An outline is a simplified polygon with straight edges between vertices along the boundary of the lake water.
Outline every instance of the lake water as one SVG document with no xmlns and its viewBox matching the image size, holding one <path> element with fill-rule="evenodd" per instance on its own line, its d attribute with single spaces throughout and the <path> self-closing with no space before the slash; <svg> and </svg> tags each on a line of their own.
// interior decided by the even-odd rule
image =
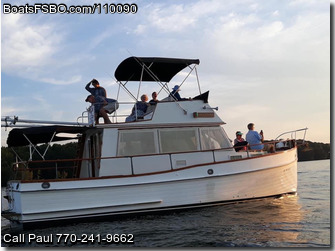
<svg viewBox="0 0 335 251">
<path fill-rule="evenodd" d="M 2 218 L 2 246 L 39 247 L 167 247 L 281 247 L 310 247 L 315 248 L 330 247 L 331 234 L 330 223 L 330 160 L 298 162 L 298 195 L 289 195 L 278 198 L 270 198 L 226 205 L 168 213 L 161 215 L 155 215 L 135 216 L 122 219 L 101 222 L 79 223 L 54 227 L 25 230 L 10 229 L 7 220 Z M 130 242 L 132 234 L 134 243 L 119 244 L 104 242 L 100 244 L 96 242 L 92 243 L 73 243 L 69 242 L 57 244 L 57 234 L 73 234 L 79 237 L 83 235 L 105 236 L 109 234 L 129 234 L 126 239 Z M 9 245 L 3 241 L 3 236 L 7 233 L 14 235 L 22 233 L 26 235 L 31 234 L 38 236 L 53 236 L 52 244 L 27 243 L 23 244 Z"/>
</svg>

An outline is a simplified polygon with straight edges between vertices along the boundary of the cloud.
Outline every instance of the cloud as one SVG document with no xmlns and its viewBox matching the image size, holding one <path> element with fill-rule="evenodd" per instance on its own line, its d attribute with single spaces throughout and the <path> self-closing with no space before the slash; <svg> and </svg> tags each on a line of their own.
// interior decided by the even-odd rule
<svg viewBox="0 0 335 251">
<path fill-rule="evenodd" d="M 16 115 L 17 114 L 21 112 L 25 113 L 23 112 L 29 111 L 29 109 L 27 106 L 21 105 L 20 106 L 14 105 L 17 103 L 17 99 L 14 97 L 3 97 L 2 95 L 1 100 L 1 113 L 6 116 Z"/>
<path fill-rule="evenodd" d="M 55 117 L 72 118 L 85 106 L 82 96 L 87 96 L 83 86 L 92 78 L 98 78 L 106 88 L 110 97 L 116 97 L 118 89 L 114 82 L 112 72 L 123 59 L 128 56 L 127 50 L 137 56 L 159 56 L 166 57 L 199 58 L 201 63 L 198 69 L 202 91 L 211 90 L 210 99 L 214 106 L 219 105 L 224 118 L 230 123 L 232 119 L 240 123 L 243 118 L 236 115 L 249 117 L 261 109 L 260 104 L 271 107 L 272 110 L 261 110 L 267 117 L 273 109 L 273 121 L 269 121 L 269 131 L 279 117 L 287 117 L 287 110 L 292 114 L 299 114 L 286 119 L 293 124 L 295 120 L 310 119 L 311 106 L 318 110 L 323 110 L 322 104 L 329 104 L 329 55 L 330 51 L 329 32 L 329 3 L 322 3 L 318 0 L 284 0 L 279 2 L 275 0 L 264 1 L 246 0 L 233 1 L 211 0 L 188 1 L 182 2 L 176 0 L 162 1 L 151 1 L 143 0 L 138 2 L 139 12 L 133 15 L 2 15 L 2 78 L 4 89 L 3 95 L 17 97 L 13 102 L 3 102 L 2 110 L 13 114 L 18 109 L 30 109 L 24 116 L 50 119 L 53 112 Z M 196 85 L 186 83 L 182 87 L 182 96 L 192 96 L 198 92 Z M 36 93 L 43 93 L 45 99 L 54 104 L 42 110 L 43 100 L 33 99 Z M 292 104 L 298 97 L 303 97 L 305 101 L 302 109 Z M 285 110 L 281 107 L 280 100 L 283 96 L 285 100 Z M 52 107 L 59 111 L 65 109 L 63 114 L 50 111 Z M 248 103 L 248 107 L 239 105 L 234 109 L 236 102 L 242 105 Z M 146 92 L 150 94 L 154 87 L 150 86 Z M 258 114 L 257 121 L 265 120 Z M 34 83 L 32 88 L 22 88 Z M 89 0 L 79 3 L 92 4 Z M 326 122 L 320 121 L 325 125 L 329 119 L 325 115 Z M 244 128 L 249 121 L 242 121 Z M 18 97 L 21 104 L 17 106 Z M 73 3 L 65 0 L 68 5 Z M 232 107 L 232 112 L 226 113 Z M 159 97 L 166 95 L 162 92 Z M 64 105 L 70 101 L 70 105 Z"/>
<path fill-rule="evenodd" d="M 5 72 L 15 72 L 28 71 L 33 67 L 38 67 L 48 63 L 52 57 L 59 50 L 58 46 L 61 41 L 61 35 L 55 33 L 55 29 L 52 24 L 33 24 L 30 19 L 23 15 L 16 14 L 2 15 L 2 27 L 3 31 L 2 42 L 2 67 Z"/>
<path fill-rule="evenodd" d="M 207 16 L 213 13 L 219 13 L 223 5 L 218 1 L 198 1 L 190 4 L 188 3 L 171 4 L 167 3 L 151 3 L 147 5 L 142 8 L 143 13 L 141 16 L 141 21 L 137 26 L 134 32 L 137 34 L 143 34 L 147 32 L 151 33 L 153 29 L 160 33 L 181 33 L 190 29 L 196 28 L 202 18 Z"/>
<path fill-rule="evenodd" d="M 71 78 L 66 80 L 62 80 L 51 78 L 41 78 L 40 81 L 47 83 L 58 85 L 65 85 L 77 83 L 81 81 L 82 79 L 82 77 L 77 75 L 72 77 Z"/>
<path fill-rule="evenodd" d="M 276 17 L 280 16 L 280 12 L 277 10 L 273 12 L 272 11 L 272 15 L 275 17 Z"/>
<path fill-rule="evenodd" d="M 44 82 L 49 84 L 62 85 L 72 84 L 80 81 L 82 77 L 78 74 L 73 76 L 74 69 L 69 70 L 68 67 L 73 65 L 78 62 L 83 62 L 86 55 L 75 55 L 69 56 L 70 54 L 66 52 L 70 44 L 65 41 L 66 33 L 64 27 L 61 23 L 54 22 L 48 19 L 44 16 L 37 16 L 14 14 L 7 14 L 2 16 L 2 73 L 40 82 Z"/>
</svg>

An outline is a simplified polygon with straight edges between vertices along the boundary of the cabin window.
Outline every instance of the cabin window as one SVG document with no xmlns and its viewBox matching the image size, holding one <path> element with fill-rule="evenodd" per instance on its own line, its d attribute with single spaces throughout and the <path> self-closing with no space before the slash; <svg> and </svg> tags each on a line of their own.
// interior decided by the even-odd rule
<svg viewBox="0 0 335 251">
<path fill-rule="evenodd" d="M 179 129 L 160 129 L 159 131 L 160 141 L 161 153 L 174 152 L 179 152 L 194 151 L 199 150 L 199 145 L 198 140 L 197 133 L 196 129 L 192 128 L 185 129 L 181 128 Z"/>
<path fill-rule="evenodd" d="M 202 150 L 218 149 L 231 147 L 231 144 L 221 127 L 210 127 L 206 128 L 200 128 L 200 133 Z"/>
<path fill-rule="evenodd" d="M 157 133 L 151 130 L 131 130 L 127 131 L 119 131 L 118 152 L 118 156 L 126 156 L 141 155 L 158 153 L 158 148 L 156 143 Z"/>
</svg>

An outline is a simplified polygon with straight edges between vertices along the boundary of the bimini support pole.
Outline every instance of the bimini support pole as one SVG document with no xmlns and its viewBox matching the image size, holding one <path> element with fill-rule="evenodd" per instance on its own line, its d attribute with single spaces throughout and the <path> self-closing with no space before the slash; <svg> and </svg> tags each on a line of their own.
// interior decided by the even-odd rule
<svg viewBox="0 0 335 251">
<path fill-rule="evenodd" d="M 190 70 L 191 69 L 187 76 L 186 76 L 182 82 L 179 86 L 180 87 L 183 85 L 186 80 L 196 67 L 196 66 L 195 64 L 193 68 L 189 66 Z"/>
<path fill-rule="evenodd" d="M 40 153 L 34 144 L 30 141 L 28 137 L 24 134 L 23 135 L 27 140 L 29 142 L 29 146 L 30 156 L 29 160 L 32 160 L 33 154 L 35 151 L 40 155 L 43 160 L 45 160 L 45 155 L 48 149 L 49 148 L 52 141 L 56 134 L 56 132 L 54 132 L 49 142 L 48 141 L 48 145 L 43 154 Z M 33 147 L 33 152 L 32 150 Z"/>
<path fill-rule="evenodd" d="M 164 86 L 161 86 L 161 88 L 157 94 L 158 96 L 160 93 L 163 89 L 166 90 L 166 89 L 169 90 L 168 83 L 169 82 L 167 82 L 162 85 Z"/>
<path fill-rule="evenodd" d="M 197 69 L 195 66 L 195 71 L 198 85 L 199 90 L 199 94 L 201 94 L 200 83 L 197 71 Z"/>
<path fill-rule="evenodd" d="M 53 139 L 56 134 L 56 132 L 54 132 L 52 137 L 51 138 L 51 139 L 48 143 L 48 145 L 43 154 L 43 159 L 47 151 L 50 146 L 51 143 Z"/>
<path fill-rule="evenodd" d="M 141 75 L 140 79 L 139 84 L 137 95 L 137 99 L 138 101 L 139 97 L 142 81 L 144 69 L 144 66 L 142 66 Z"/>
<path fill-rule="evenodd" d="M 22 135 L 26 138 L 29 143 L 29 148 L 30 156 L 29 161 L 32 160 L 32 156 L 35 151 L 40 155 L 43 160 L 45 160 L 44 157 L 38 150 L 35 146 L 29 139 L 25 134 Z M 32 148 L 34 149 L 32 152 Z"/>
<path fill-rule="evenodd" d="M 18 162 L 17 159 L 21 160 L 20 161 L 20 163 L 22 163 L 27 169 L 27 166 L 26 161 L 25 163 L 16 151 L 15 151 L 13 147 L 10 147 L 13 152 L 14 152 L 16 159 L 16 164 Z"/>
<path fill-rule="evenodd" d="M 124 86 L 126 85 L 128 81 L 124 82 L 126 83 L 124 84 L 120 81 L 117 80 L 107 72 L 106 72 L 119 86 L 119 88 L 117 96 L 117 101 L 119 98 L 120 87 L 122 87 L 126 92 L 131 97 L 136 101 L 137 101 L 136 97 L 128 90 L 129 89 Z"/>
<path fill-rule="evenodd" d="M 169 91 L 165 86 L 159 79 L 150 69 L 150 68 L 143 63 L 139 61 L 136 57 L 134 57 L 137 63 L 138 62 L 143 68 L 141 69 L 145 69 L 148 74 L 165 90 L 169 95 L 170 93 Z M 179 104 L 175 98 L 172 99 L 176 102 L 176 103 L 183 111 L 185 115 L 187 114 L 187 110 L 186 110 Z"/>
</svg>

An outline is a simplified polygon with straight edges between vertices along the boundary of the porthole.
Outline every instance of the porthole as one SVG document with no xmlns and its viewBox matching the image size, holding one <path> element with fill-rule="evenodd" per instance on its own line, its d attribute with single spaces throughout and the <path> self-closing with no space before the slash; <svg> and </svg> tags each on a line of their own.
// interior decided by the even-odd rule
<svg viewBox="0 0 335 251">
<path fill-rule="evenodd" d="M 212 175 L 214 173 L 213 169 L 208 169 L 207 173 L 210 175 Z"/>
<path fill-rule="evenodd" d="M 42 185 L 42 189 L 43 187 L 45 189 L 50 188 L 50 183 L 49 182 L 46 182 L 42 183 L 41 187 Z"/>
</svg>

